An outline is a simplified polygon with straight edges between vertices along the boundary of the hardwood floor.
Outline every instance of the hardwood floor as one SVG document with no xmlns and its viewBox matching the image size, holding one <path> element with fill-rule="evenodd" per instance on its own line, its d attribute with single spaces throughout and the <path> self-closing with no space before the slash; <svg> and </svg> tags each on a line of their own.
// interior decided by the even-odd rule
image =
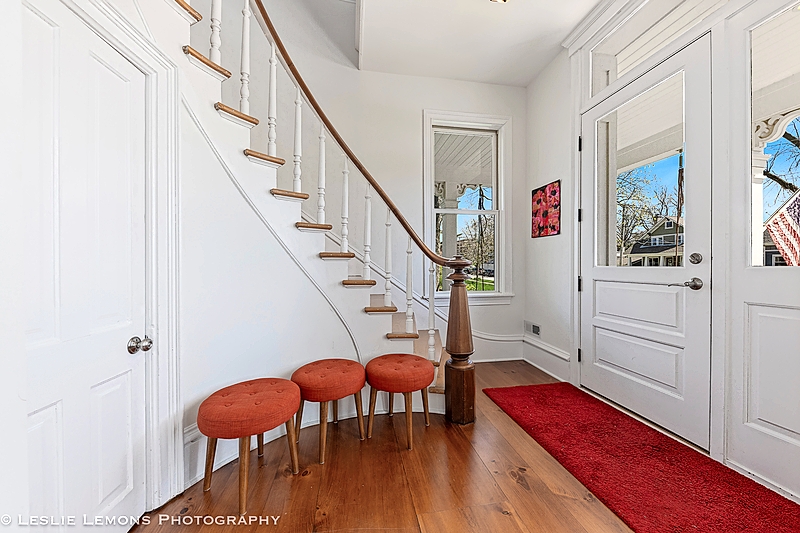
<svg viewBox="0 0 800 533">
<path fill-rule="evenodd" d="M 376 416 L 373 438 L 360 442 L 355 418 L 329 425 L 327 464 L 318 465 L 318 431 L 304 428 L 299 446 L 301 473 L 293 477 L 290 472 L 288 448 L 283 438 L 266 445 L 263 459 L 252 452 L 248 509 L 253 525 L 201 525 L 215 517 L 236 520 L 238 491 L 237 478 L 238 460 L 215 472 L 210 493 L 202 493 L 202 481 L 157 511 L 150 513 L 151 524 L 138 526 L 135 533 L 152 533 L 205 531 L 243 533 L 258 530 L 292 533 L 320 532 L 465 533 L 597 533 L 628 532 L 632 531 L 576 480 L 483 393 L 482 388 L 553 382 L 553 379 L 523 361 L 477 364 L 476 424 L 465 426 L 450 425 L 441 415 L 431 415 L 431 427 L 424 426 L 422 413 L 414 413 L 414 451 L 406 450 L 405 414 Z M 266 525 L 261 517 L 276 516 L 277 524 Z"/>
</svg>

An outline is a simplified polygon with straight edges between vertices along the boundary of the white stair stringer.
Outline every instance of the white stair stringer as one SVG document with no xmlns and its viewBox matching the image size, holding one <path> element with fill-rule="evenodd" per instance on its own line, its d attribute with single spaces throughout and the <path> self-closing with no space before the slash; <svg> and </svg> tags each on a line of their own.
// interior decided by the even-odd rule
<svg viewBox="0 0 800 533">
<path fill-rule="evenodd" d="M 391 330 L 391 313 L 384 316 L 367 315 L 362 309 L 369 304 L 371 291 L 352 291 L 341 285 L 341 281 L 348 277 L 348 261 L 323 261 L 317 254 L 326 249 L 326 238 L 330 233 L 311 233 L 299 231 L 294 224 L 302 220 L 301 211 L 302 203 L 284 202 L 275 199 L 268 191 L 277 186 L 277 169 L 252 163 L 242 152 L 247 147 L 264 152 L 264 147 L 250 146 L 250 131 L 220 118 L 213 105 L 221 100 L 222 90 L 220 82 L 189 62 L 181 47 L 190 44 L 190 24 L 169 4 L 172 0 L 162 2 L 141 2 L 142 17 L 148 22 L 153 44 L 163 51 L 179 69 L 179 84 L 183 105 L 246 202 L 243 206 L 254 211 L 325 297 L 350 334 L 364 365 L 375 356 L 395 352 L 414 353 L 413 340 L 387 340 L 384 335 Z M 444 401 L 442 395 L 430 395 L 431 412 L 444 413 Z M 402 301 L 405 297 L 397 290 L 398 280 L 393 280 L 394 302 Z M 414 411 L 422 411 L 420 395 L 414 395 Z M 377 411 L 386 411 L 385 394 L 381 394 Z M 234 73 L 239 65 L 222 65 Z M 343 417 L 353 406 L 343 404 Z M 360 261 L 360 253 L 354 249 L 357 258 L 350 261 Z M 277 154 L 289 160 L 291 154 Z M 268 117 L 259 117 L 263 122 Z M 181 127 L 192 127 L 189 123 Z"/>
<path fill-rule="evenodd" d="M 184 90 L 182 101 L 187 111 L 232 181 L 242 195 L 247 204 L 260 218 L 326 298 L 349 332 L 363 364 L 375 357 L 387 353 L 414 353 L 413 340 L 389 340 L 384 335 L 392 329 L 391 316 L 375 316 L 364 313 L 363 308 L 369 304 L 369 291 L 351 291 L 340 284 L 348 275 L 347 261 L 325 261 L 319 258 L 319 252 L 325 250 L 325 234 L 302 232 L 295 227 L 295 223 L 301 220 L 301 203 L 279 201 L 268 192 L 276 183 L 277 170 L 252 163 L 242 153 L 248 144 L 230 131 L 247 134 L 246 130 L 220 118 L 213 107 L 194 95 L 192 89 Z M 434 394 L 430 400 L 431 412 L 444 413 L 444 398 Z M 422 411 L 421 398 L 414 398 L 414 410 Z M 385 410 L 385 395 L 381 395 L 378 411 Z"/>
</svg>

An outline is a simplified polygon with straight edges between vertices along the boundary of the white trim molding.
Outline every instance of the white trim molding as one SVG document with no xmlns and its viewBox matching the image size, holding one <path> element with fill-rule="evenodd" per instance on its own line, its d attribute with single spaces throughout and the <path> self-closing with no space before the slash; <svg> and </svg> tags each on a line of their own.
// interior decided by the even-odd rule
<svg viewBox="0 0 800 533">
<path fill-rule="evenodd" d="M 569 362 L 571 359 L 571 354 L 559 348 L 549 344 L 534 336 L 529 334 L 523 334 L 522 339 L 523 343 L 537 348 L 547 353 L 564 361 Z"/>
</svg>

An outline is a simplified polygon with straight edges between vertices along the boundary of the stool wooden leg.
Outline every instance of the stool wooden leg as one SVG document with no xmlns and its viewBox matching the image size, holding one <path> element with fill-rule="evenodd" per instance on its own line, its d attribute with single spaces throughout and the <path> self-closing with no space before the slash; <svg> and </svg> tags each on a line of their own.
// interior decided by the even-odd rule
<svg viewBox="0 0 800 533">
<path fill-rule="evenodd" d="M 429 405 L 428 391 L 427 387 L 422 389 L 422 397 L 424 413 L 425 421 L 425 426 L 430 426 L 430 422 Z"/>
<path fill-rule="evenodd" d="M 356 408 L 359 431 L 360 440 L 365 440 L 365 432 L 362 401 L 361 392 L 360 390 L 355 393 L 355 404 Z"/>
<path fill-rule="evenodd" d="M 412 430 L 413 424 L 412 401 L 412 397 L 410 392 L 403 393 L 405 400 L 405 414 L 406 418 L 407 440 L 407 446 L 409 450 L 412 450 Z"/>
<path fill-rule="evenodd" d="M 328 407 L 328 402 L 323 400 L 320 404 L 320 422 L 319 445 L 319 463 L 324 464 L 326 440 L 327 440 Z"/>
<path fill-rule="evenodd" d="M 372 437 L 373 426 L 374 418 L 374 414 L 378 390 L 372 386 L 370 389 L 370 399 L 368 419 L 368 424 L 367 437 L 370 438 Z"/>
<path fill-rule="evenodd" d="M 257 441 L 258 457 L 263 457 L 264 453 L 264 437 L 263 433 L 261 433 L 257 435 Z"/>
<path fill-rule="evenodd" d="M 333 420 L 334 424 L 338 424 L 339 420 L 338 415 L 338 409 L 339 403 L 338 405 L 338 400 L 332 400 Z"/>
<path fill-rule="evenodd" d="M 305 400 L 301 398 L 300 405 L 296 417 L 295 429 L 296 433 L 296 442 L 299 443 L 300 433 L 302 422 L 303 411 Z"/>
<path fill-rule="evenodd" d="M 292 470 L 293 474 L 298 474 L 299 472 L 298 450 L 297 445 L 297 440 L 294 422 L 292 418 L 286 421 L 287 439 L 289 446 Z"/>
<path fill-rule="evenodd" d="M 217 439 L 208 437 L 207 442 L 206 459 L 204 480 L 203 489 L 204 492 L 209 491 L 211 486 L 211 482 L 216 449 L 217 443 Z"/>
<path fill-rule="evenodd" d="M 248 484 L 250 450 L 251 436 L 239 438 L 239 515 L 246 515 Z"/>
<path fill-rule="evenodd" d="M 388 414 L 391 418 L 392 417 L 394 413 L 393 414 L 394 393 L 388 392 Z"/>
</svg>

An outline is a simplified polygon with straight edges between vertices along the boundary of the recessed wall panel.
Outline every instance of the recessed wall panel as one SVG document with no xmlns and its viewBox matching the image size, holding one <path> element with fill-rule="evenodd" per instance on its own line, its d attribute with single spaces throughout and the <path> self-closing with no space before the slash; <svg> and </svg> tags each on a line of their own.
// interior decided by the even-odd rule
<svg viewBox="0 0 800 533">
<path fill-rule="evenodd" d="M 800 441 L 800 309 L 750 305 L 749 310 L 750 338 L 748 358 L 749 379 L 748 384 L 748 422 L 776 431 Z"/>
<path fill-rule="evenodd" d="M 90 62 L 93 92 L 91 126 L 92 143 L 89 164 L 90 182 L 96 193 L 89 199 L 94 215 L 93 221 L 95 258 L 93 263 L 94 277 L 92 281 L 95 321 L 92 325 L 94 330 L 131 321 L 131 273 L 132 227 L 130 198 L 131 191 L 130 81 L 98 57 L 92 56 Z"/>
<path fill-rule="evenodd" d="M 121 374 L 91 388 L 91 406 L 92 468 L 98 512 L 112 507 L 133 488 L 133 450 L 131 420 L 132 407 L 131 388 L 131 371 Z"/>
<path fill-rule="evenodd" d="M 32 413 L 28 417 L 28 456 L 30 489 L 29 498 L 31 515 L 53 517 L 60 517 L 64 515 L 64 506 L 62 412 L 61 401 Z M 54 526 L 31 526 L 28 531 L 63 531 L 64 527 Z"/>
<path fill-rule="evenodd" d="M 58 252 L 58 203 L 59 181 L 57 165 L 58 143 L 57 135 L 58 107 L 57 89 L 59 61 L 59 31 L 55 24 L 31 6 L 25 5 L 23 11 L 23 51 L 25 68 L 22 73 L 23 81 L 29 101 L 37 103 L 26 108 L 26 119 L 21 125 L 26 145 L 37 155 L 26 160 L 26 179 L 30 180 L 30 195 L 25 198 L 26 204 L 24 226 L 26 233 L 25 276 L 25 299 L 27 307 L 26 336 L 30 345 L 58 338 L 59 297 Z"/>
<path fill-rule="evenodd" d="M 622 321 L 649 326 L 660 326 L 671 331 L 683 332 L 684 300 L 684 292 L 682 288 L 648 284 L 605 282 L 599 280 L 595 285 L 595 301 L 596 317 Z"/>
<path fill-rule="evenodd" d="M 599 328 L 595 328 L 595 358 L 593 363 L 659 389 L 681 395 L 683 387 L 683 349 Z"/>
</svg>

